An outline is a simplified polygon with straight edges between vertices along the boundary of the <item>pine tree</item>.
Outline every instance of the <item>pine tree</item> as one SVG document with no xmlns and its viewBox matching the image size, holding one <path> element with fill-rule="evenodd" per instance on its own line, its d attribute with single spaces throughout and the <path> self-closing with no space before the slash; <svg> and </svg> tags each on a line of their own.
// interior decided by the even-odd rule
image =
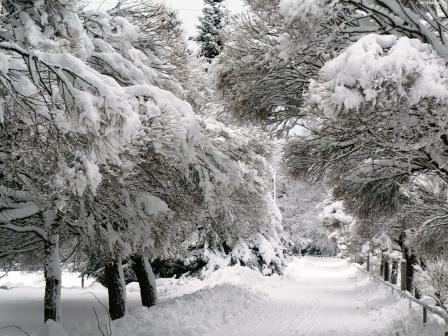
<svg viewBox="0 0 448 336">
<path fill-rule="evenodd" d="M 223 0 L 204 0 L 203 16 L 199 18 L 200 23 L 197 27 L 199 31 L 199 35 L 196 37 L 196 41 L 200 43 L 201 47 L 200 55 L 204 57 L 210 61 L 214 58 L 219 55 L 223 47 L 222 31 L 227 22 L 227 16 L 225 8 L 223 4 Z"/>
</svg>

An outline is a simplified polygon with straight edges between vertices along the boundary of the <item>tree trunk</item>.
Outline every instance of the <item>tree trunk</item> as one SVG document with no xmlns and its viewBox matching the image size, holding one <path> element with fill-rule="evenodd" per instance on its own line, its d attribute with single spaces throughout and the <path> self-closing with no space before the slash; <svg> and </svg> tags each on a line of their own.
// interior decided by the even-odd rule
<svg viewBox="0 0 448 336">
<path fill-rule="evenodd" d="M 407 263 L 406 259 L 402 258 L 400 262 L 400 288 L 402 291 L 406 291 L 407 288 L 406 287 L 407 278 L 406 273 L 407 267 Z"/>
<path fill-rule="evenodd" d="M 409 257 L 412 270 L 410 272 L 412 272 L 411 275 L 411 279 L 407 280 L 410 282 L 411 289 L 409 289 L 410 292 L 414 291 L 414 294 L 415 298 L 420 299 L 421 297 L 420 293 L 419 292 L 415 287 L 413 283 L 414 275 L 414 265 L 418 265 L 418 259 L 416 255 L 412 253 L 411 252 L 410 259 Z M 409 275 L 409 269 L 408 271 L 408 275 Z"/>
<path fill-rule="evenodd" d="M 45 280 L 44 312 L 44 323 L 48 320 L 60 321 L 60 309 L 61 287 L 61 273 L 59 249 L 59 234 L 50 234 L 47 241 L 44 242 L 45 256 L 44 270 Z"/>
<path fill-rule="evenodd" d="M 417 258 L 418 261 L 416 262 L 420 261 L 419 262 L 420 267 L 424 270 L 426 269 L 426 265 L 425 261 L 421 258 Z M 415 298 L 420 299 L 421 299 L 422 295 L 421 294 L 418 290 L 419 289 L 415 288 Z"/>
<path fill-rule="evenodd" d="M 404 232 L 404 228 L 403 226 L 402 232 L 399 237 L 399 243 L 401 247 L 402 259 L 401 257 L 400 264 L 400 288 L 402 291 L 406 291 L 407 287 L 407 273 L 406 275 L 407 269 L 407 258 L 406 260 L 407 249 L 405 245 L 405 240 L 404 242 L 405 236 Z"/>
<path fill-rule="evenodd" d="M 110 260 L 106 262 L 105 267 L 105 279 L 107 286 L 108 290 L 109 304 L 109 309 L 110 319 L 115 320 L 121 318 L 125 315 L 126 309 L 126 290 L 122 266 L 121 258 L 118 258 L 118 260 Z"/>
<path fill-rule="evenodd" d="M 389 262 L 386 258 L 384 261 L 384 279 L 385 281 L 389 281 L 390 279 L 390 271 Z"/>
<path fill-rule="evenodd" d="M 391 281 L 392 284 L 397 284 L 398 276 L 398 262 L 397 260 L 393 260 L 392 263 Z"/>
<path fill-rule="evenodd" d="M 155 278 L 153 273 L 152 268 L 147 258 L 140 254 L 137 254 L 131 257 L 132 263 L 132 268 L 136 276 L 139 283 L 142 305 L 146 307 L 150 307 L 156 305 L 156 287 Z"/>
<path fill-rule="evenodd" d="M 381 258 L 380 265 L 379 276 L 383 277 L 384 273 L 384 267 L 385 265 L 383 253 L 381 253 Z"/>
<path fill-rule="evenodd" d="M 413 288 L 414 270 L 414 265 L 417 264 L 417 259 L 415 255 L 407 248 L 405 250 L 405 254 L 407 263 L 406 276 L 406 290 L 410 292 L 411 293 L 413 292 Z"/>
</svg>

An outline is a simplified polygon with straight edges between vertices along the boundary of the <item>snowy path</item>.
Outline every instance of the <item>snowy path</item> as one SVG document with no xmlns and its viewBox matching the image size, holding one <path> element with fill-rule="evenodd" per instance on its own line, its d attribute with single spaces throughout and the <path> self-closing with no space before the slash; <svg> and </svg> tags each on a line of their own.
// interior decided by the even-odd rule
<svg viewBox="0 0 448 336">
<path fill-rule="evenodd" d="M 369 295 L 372 289 L 371 284 L 368 279 L 362 279 L 356 269 L 349 267 L 346 262 L 342 260 L 321 258 L 309 258 L 291 263 L 282 282 L 272 283 L 268 294 L 270 299 L 266 306 L 255 314 L 248 311 L 252 318 L 243 317 L 234 321 L 239 327 L 228 325 L 215 335 L 301 335 L 325 336 L 334 335 L 386 335 L 386 332 L 396 328 L 392 325 L 396 322 L 393 318 L 384 319 L 385 315 L 375 313 L 375 308 L 380 300 L 383 310 L 385 305 L 395 303 L 394 299 L 388 291 L 377 300 Z"/>
<path fill-rule="evenodd" d="M 421 322 L 421 312 L 417 307 L 409 308 L 409 302 L 393 295 L 388 287 L 371 281 L 367 276 L 343 260 L 327 258 L 303 258 L 292 260 L 286 270 L 284 276 L 263 277 L 258 273 L 242 267 L 233 267 L 215 272 L 206 282 L 208 286 L 191 294 L 167 301 L 148 311 L 137 310 L 117 327 L 118 335 L 126 335 L 132 330 L 136 336 L 162 335 L 177 336 L 347 336 L 432 336 L 443 335 L 441 324 L 433 318 L 425 328 Z"/>
<path fill-rule="evenodd" d="M 372 283 L 369 278 L 342 260 L 326 258 L 305 258 L 296 260 L 289 265 L 284 276 L 278 282 L 273 281 L 264 290 L 269 296 L 268 303 L 255 311 L 248 310 L 245 315 L 238 317 L 213 335 L 220 335 L 311 336 L 387 336 L 410 335 L 427 336 L 443 335 L 441 326 L 434 320 L 426 327 L 422 326 L 421 322 L 420 310 L 415 306 L 410 308 L 407 301 L 393 295 L 389 289 L 378 283 Z"/>
<path fill-rule="evenodd" d="M 256 314 L 256 318 L 246 321 L 234 321 L 241 324 L 235 331 L 222 329 L 219 335 L 348 335 L 377 335 L 373 332 L 376 328 L 377 321 L 373 321 L 368 313 L 374 309 L 363 300 L 363 289 L 359 283 L 354 270 L 348 267 L 345 261 L 316 258 L 299 261 L 290 265 L 283 281 L 272 285 L 269 295 L 271 300 L 266 307 Z"/>
<path fill-rule="evenodd" d="M 137 309 L 126 318 L 115 325 L 114 335 L 121 335 L 150 336 L 154 335 L 173 336 L 359 336 L 432 336 L 443 335 L 442 326 L 433 318 L 425 328 L 421 322 L 421 311 L 415 307 L 410 308 L 408 301 L 393 295 L 389 289 L 383 285 L 373 282 L 353 266 L 349 266 L 344 260 L 327 258 L 298 258 L 291 260 L 283 276 L 262 277 L 259 273 L 243 267 L 232 267 L 217 271 L 208 279 L 201 283 L 187 282 L 183 285 L 184 289 L 192 289 L 190 294 L 167 300 L 149 310 Z"/>
<path fill-rule="evenodd" d="M 123 319 L 113 323 L 113 336 L 325 336 L 434 336 L 443 335 L 442 326 L 430 316 L 430 322 L 425 328 L 421 322 L 421 311 L 416 307 L 410 308 L 408 301 L 393 295 L 387 287 L 371 281 L 368 276 L 339 259 L 306 257 L 291 260 L 283 276 L 264 277 L 258 272 L 239 266 L 225 268 L 214 272 L 207 280 L 189 279 L 159 279 L 158 284 L 161 301 L 158 305 L 149 309 L 139 307 L 137 285 L 129 286 L 130 313 Z M 63 290 L 64 325 L 71 336 L 98 336 L 99 332 L 92 311 L 92 299 L 88 292 L 94 292 L 106 301 L 104 288 L 95 285 L 89 289 L 72 288 Z M 41 289 L 17 288 L 6 291 L 0 298 L 0 325 L 15 324 L 33 331 L 37 330 L 41 315 L 39 304 L 42 293 Z M 10 330 L 7 334 L 0 332 L 0 336 L 11 335 Z M 24 298 L 17 301 L 19 292 Z"/>
</svg>

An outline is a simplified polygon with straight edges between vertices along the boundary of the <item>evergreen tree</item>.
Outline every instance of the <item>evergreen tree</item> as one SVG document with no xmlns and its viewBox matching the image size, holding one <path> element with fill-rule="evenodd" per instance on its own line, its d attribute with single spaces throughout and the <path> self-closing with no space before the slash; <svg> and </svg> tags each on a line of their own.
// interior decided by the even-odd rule
<svg viewBox="0 0 448 336">
<path fill-rule="evenodd" d="M 196 37 L 196 41 L 200 43 L 201 47 L 200 55 L 206 58 L 210 61 L 214 58 L 219 55 L 223 47 L 222 31 L 227 22 L 226 16 L 227 16 L 225 8 L 223 4 L 223 0 L 204 0 L 203 16 L 199 18 L 200 23 L 197 27 L 199 31 L 199 35 Z"/>
</svg>

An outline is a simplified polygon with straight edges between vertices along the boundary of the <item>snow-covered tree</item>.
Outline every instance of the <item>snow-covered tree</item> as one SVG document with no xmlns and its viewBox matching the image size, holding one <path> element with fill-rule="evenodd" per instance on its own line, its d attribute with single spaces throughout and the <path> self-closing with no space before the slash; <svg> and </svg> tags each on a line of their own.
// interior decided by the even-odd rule
<svg viewBox="0 0 448 336">
<path fill-rule="evenodd" d="M 316 178 L 325 177 L 334 188 L 334 197 L 344 201 L 345 209 L 356 217 L 358 227 L 366 233 L 366 226 L 375 226 L 387 233 L 392 240 L 403 241 L 404 230 L 416 230 L 429 239 L 421 240 L 428 247 L 440 240 L 444 217 L 444 186 L 446 182 L 445 161 L 446 138 L 444 116 L 447 100 L 447 68 L 431 46 L 407 37 L 383 36 L 372 34 L 364 37 L 352 45 L 342 54 L 327 63 L 322 69 L 320 79 L 311 82 L 307 106 L 309 135 L 290 142 L 286 157 L 291 173 L 300 176 L 310 175 Z M 425 192 L 436 176 L 440 191 Z M 406 254 L 409 258 L 409 263 L 415 263 L 415 244 Z"/>
<path fill-rule="evenodd" d="M 289 253 L 298 254 L 305 254 L 332 255 L 335 249 L 334 245 L 328 237 L 328 233 L 325 227 L 319 220 L 319 214 L 321 211 L 322 202 L 326 199 L 326 192 L 323 186 L 316 184 L 312 185 L 305 182 L 296 180 L 287 175 L 282 168 L 277 168 L 276 173 L 276 200 L 282 215 L 282 226 L 284 230 L 282 236 L 286 248 Z"/>
<path fill-rule="evenodd" d="M 427 262 L 424 268 L 422 267 L 417 267 L 417 273 L 415 279 L 415 283 L 418 289 L 423 295 L 428 296 L 434 299 L 434 303 L 446 312 L 448 311 L 448 281 L 447 272 L 448 270 L 447 259 L 439 257 Z"/>
<path fill-rule="evenodd" d="M 335 248 L 334 252 L 346 257 L 348 254 L 348 250 L 350 245 L 351 227 L 355 219 L 345 213 L 343 203 L 340 201 L 335 201 L 330 198 L 323 203 L 323 208 L 319 216 L 323 226 L 326 228 L 329 239 L 335 244 Z"/>
<path fill-rule="evenodd" d="M 239 18 L 230 29 L 226 44 L 216 70 L 217 86 L 223 97 L 229 111 L 239 119 L 263 124 L 275 129 L 280 133 L 287 133 L 301 122 L 306 113 L 303 108 L 304 95 L 307 91 L 310 80 L 318 77 L 321 68 L 325 62 L 337 56 L 342 50 L 361 37 L 369 33 L 384 34 L 393 34 L 417 39 L 432 46 L 440 57 L 446 56 L 446 21 L 440 13 L 444 10 L 443 0 L 435 1 L 440 6 L 433 7 L 429 2 L 389 0 L 346 0 L 342 1 L 318 0 L 295 1 L 291 0 L 272 1 L 260 0 L 247 0 L 250 9 L 248 14 Z"/>
<path fill-rule="evenodd" d="M 390 36 L 368 35 L 351 46 L 342 54 L 324 66 L 322 72 L 323 82 L 312 82 L 309 94 L 310 114 L 319 122 L 310 125 L 310 135 L 291 142 L 287 160 L 293 174 L 319 177 L 324 174 L 339 184 L 348 179 L 364 189 L 363 195 L 370 197 L 361 202 L 353 201 L 358 216 L 371 215 L 377 210 L 376 205 L 384 211 L 384 204 L 388 202 L 388 209 L 393 212 L 397 207 L 397 203 L 400 185 L 415 174 L 434 172 L 443 176 L 444 155 L 443 107 L 447 98 L 444 88 L 446 69 L 429 46 L 418 41 Z"/>
<path fill-rule="evenodd" d="M 220 54 L 224 44 L 223 39 L 223 30 L 228 22 L 228 15 L 226 9 L 223 4 L 224 0 L 204 0 L 203 14 L 199 19 L 200 23 L 197 27 L 199 34 L 195 39 L 200 45 L 200 55 L 206 58 L 209 62 Z"/>
<path fill-rule="evenodd" d="M 215 70 L 216 83 L 228 110 L 239 120 L 259 123 L 270 126 L 280 133 L 287 132 L 296 125 L 304 114 L 301 109 L 303 104 L 303 94 L 307 91 L 310 78 L 314 78 L 327 60 L 341 51 L 351 41 L 350 36 L 356 36 L 356 29 L 362 24 L 354 17 L 348 31 L 345 27 L 346 18 L 351 15 L 351 7 L 343 7 L 312 0 L 308 1 L 283 1 L 248 0 L 249 13 L 241 16 L 230 26 L 225 47 Z"/>
<path fill-rule="evenodd" d="M 139 26 L 130 23 L 123 15 L 135 19 L 134 6 L 129 10 L 124 6 L 108 13 L 88 12 L 84 15 L 86 28 L 95 48 L 88 61 L 97 71 L 114 78 L 129 94 L 129 101 L 140 114 L 141 127 L 139 133 L 120 156 L 121 164 L 111 167 L 104 173 L 103 181 L 96 195 L 83 205 L 86 222 L 93 218 L 91 239 L 103 241 L 97 253 L 105 260 L 106 282 L 113 279 L 110 290 L 113 318 L 120 318 L 125 312 L 125 299 L 120 264 L 123 259 L 131 260 L 133 265 L 145 266 L 140 274 L 150 274 L 150 260 L 184 255 L 192 240 L 195 246 L 212 253 L 224 244 L 232 248 L 239 242 L 256 235 L 255 244 L 262 243 L 270 248 L 266 239 L 271 239 L 276 229 L 272 229 L 274 207 L 270 202 L 270 174 L 266 160 L 269 155 L 267 144 L 259 145 L 251 137 L 208 118 L 196 116 L 189 104 L 182 100 L 184 91 L 177 79 L 177 74 L 170 71 L 169 58 L 163 69 L 158 66 L 162 63 L 156 55 L 167 56 L 162 52 L 156 52 L 147 30 L 142 32 L 147 39 L 142 43 Z M 142 276 L 140 281 L 143 303 L 154 304 L 154 288 L 146 282 L 146 297 L 142 287 L 148 277 Z M 265 253 L 265 261 L 268 266 L 276 261 L 276 267 L 280 267 L 280 258 L 274 260 L 276 252 L 280 257 L 282 253 L 280 245 L 272 256 Z M 182 244 L 187 232 L 193 232 L 192 236 L 199 236 L 197 240 L 192 237 Z M 253 203 L 261 205 L 254 208 Z"/>
<path fill-rule="evenodd" d="M 371 17 L 373 19 L 370 24 L 374 31 L 370 30 L 370 32 L 375 32 L 382 31 L 412 38 L 416 38 L 431 45 L 440 57 L 446 57 L 448 52 L 448 45 L 446 40 L 447 30 L 447 21 L 446 23 L 447 11 L 446 3 L 444 0 L 424 1 L 377 0 L 344 0 L 340 3 L 345 6 L 352 6 L 367 17 Z"/>
<path fill-rule="evenodd" d="M 445 230 L 448 207 L 447 206 L 448 195 L 447 191 L 448 185 L 441 177 L 434 174 L 420 174 L 411 180 L 411 182 L 403 186 L 402 191 L 403 196 L 400 208 L 397 215 L 398 221 L 398 225 L 407 229 L 409 245 L 421 256 L 430 260 L 446 255 L 446 249 Z"/>
<path fill-rule="evenodd" d="M 84 17 L 86 28 L 94 46 L 94 51 L 88 61 L 98 71 L 115 79 L 128 94 L 128 101 L 139 114 L 141 125 L 140 131 L 120 156 L 120 163 L 108 169 L 96 196 L 83 205 L 85 221 L 93 220 L 93 230 L 89 227 L 92 241 L 99 239 L 102 243 L 98 250 L 105 263 L 105 280 L 108 284 L 110 303 L 110 312 L 113 319 L 122 317 L 126 310 L 126 302 L 122 271 L 122 260 L 129 259 L 140 283 L 143 304 L 148 306 L 155 304 L 155 286 L 149 261 L 166 254 L 180 245 L 176 240 L 181 238 L 187 223 L 194 223 L 188 217 L 195 208 L 194 184 L 190 178 L 189 164 L 195 156 L 195 146 L 200 137 L 200 129 L 191 106 L 180 98 L 183 94 L 183 89 L 171 75 L 169 56 L 159 49 L 162 43 L 159 36 L 147 30 L 140 31 L 146 21 L 140 22 L 140 26 L 132 25 L 122 14 L 135 20 L 135 3 L 127 7 L 124 3 L 120 8 L 114 9 L 107 14 L 100 12 L 85 12 Z M 155 13 L 161 21 L 165 11 Z M 165 65 L 157 56 L 169 58 Z M 147 38 L 143 43 L 141 33 Z"/>
<path fill-rule="evenodd" d="M 117 159 L 117 155 L 136 132 L 139 124 L 137 115 L 128 101 L 127 95 L 116 82 L 98 73 L 84 61 L 92 53 L 92 46 L 77 15 L 76 3 L 12 1 L 6 8 L 9 12 L 0 36 L 0 53 L 2 68 L 0 79 L 2 98 L 0 111 L 2 147 L 2 182 L 0 222 L 1 229 L 16 233 L 17 239 L 21 239 L 21 233 L 32 243 L 40 239 L 45 245 L 45 261 L 44 266 L 46 281 L 44 320 L 60 320 L 59 302 L 61 284 L 59 254 L 60 235 L 70 223 L 66 214 L 71 212 L 71 200 L 89 194 L 94 194 L 101 180 L 98 164 Z"/>
<path fill-rule="evenodd" d="M 272 174 L 269 164 L 270 151 L 269 142 L 263 139 L 264 134 L 248 133 L 235 128 L 231 128 L 209 118 L 201 118 L 204 139 L 199 143 L 196 161 L 192 164 L 193 176 L 197 183 L 202 200 L 201 209 L 196 218 L 196 230 L 186 239 L 186 246 L 190 251 L 187 259 L 194 264 L 206 263 L 205 272 L 212 271 L 218 267 L 238 263 L 257 268 L 266 273 L 280 270 L 283 257 L 283 250 L 280 243 L 280 216 L 272 197 Z"/>
</svg>

